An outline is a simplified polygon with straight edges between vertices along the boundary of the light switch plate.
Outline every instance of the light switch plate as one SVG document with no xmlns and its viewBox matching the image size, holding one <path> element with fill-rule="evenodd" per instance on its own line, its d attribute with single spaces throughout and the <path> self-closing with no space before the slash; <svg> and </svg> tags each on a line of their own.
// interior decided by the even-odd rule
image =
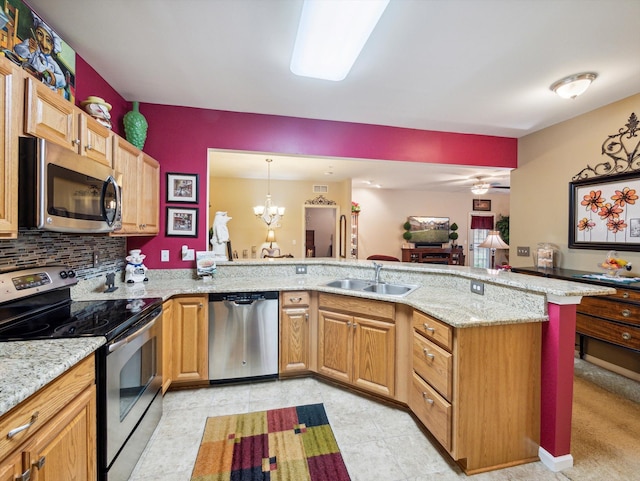
<svg viewBox="0 0 640 481">
<path fill-rule="evenodd" d="M 169 257 L 169 250 L 161 250 L 161 262 L 169 262 L 170 258 Z"/>
<path fill-rule="evenodd" d="M 518 246 L 517 249 L 517 256 L 521 256 L 528 257 L 530 254 L 530 249 L 527 245 L 526 247 L 522 246 Z"/>
</svg>

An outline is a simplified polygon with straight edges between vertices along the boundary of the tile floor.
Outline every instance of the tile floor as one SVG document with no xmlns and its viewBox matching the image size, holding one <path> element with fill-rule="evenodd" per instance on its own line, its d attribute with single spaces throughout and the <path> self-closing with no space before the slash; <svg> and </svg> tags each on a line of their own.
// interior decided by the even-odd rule
<svg viewBox="0 0 640 481">
<path fill-rule="evenodd" d="M 458 467 L 435 447 L 435 441 L 430 441 L 417 426 L 409 414 L 310 378 L 293 380 L 273 381 L 245 385 L 223 386 L 169 392 L 165 395 L 163 417 L 129 481 L 189 481 L 205 423 L 206 417 L 243 412 L 250 412 L 297 405 L 323 402 L 352 481 L 423 481 L 436 479 L 442 481 L 469 479 L 474 481 L 497 480 L 567 481 L 573 477 L 550 471 L 539 462 L 477 475 L 467 478 Z"/>
</svg>

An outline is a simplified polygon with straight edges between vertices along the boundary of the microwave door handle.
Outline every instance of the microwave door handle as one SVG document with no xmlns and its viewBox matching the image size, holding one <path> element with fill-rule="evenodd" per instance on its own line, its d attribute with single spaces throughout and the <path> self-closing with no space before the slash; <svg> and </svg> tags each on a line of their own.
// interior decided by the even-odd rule
<svg viewBox="0 0 640 481">
<path fill-rule="evenodd" d="M 115 180 L 111 175 L 104 181 L 101 196 L 101 200 L 102 216 L 104 220 L 110 227 L 116 222 L 117 218 L 117 213 L 119 210 L 119 189 L 117 184 Z M 109 186 L 112 186 L 114 191 L 114 197 L 115 207 L 113 210 L 113 218 L 109 218 L 107 215 L 107 204 L 106 193 Z"/>
<path fill-rule="evenodd" d="M 109 345 L 108 349 L 109 353 L 111 353 L 124 346 L 129 343 L 142 334 L 154 326 L 159 316 L 148 323 L 142 328 L 134 333 L 121 340 Z"/>
</svg>

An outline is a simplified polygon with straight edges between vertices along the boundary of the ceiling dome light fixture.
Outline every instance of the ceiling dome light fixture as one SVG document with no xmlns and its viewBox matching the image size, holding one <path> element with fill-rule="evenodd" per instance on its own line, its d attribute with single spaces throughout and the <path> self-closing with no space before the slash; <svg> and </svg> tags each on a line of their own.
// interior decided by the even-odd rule
<svg viewBox="0 0 640 481">
<path fill-rule="evenodd" d="M 553 83 L 550 87 L 550 89 L 563 98 L 568 99 L 573 99 L 585 92 L 593 80 L 597 79 L 597 74 L 592 72 L 584 72 L 586 73 L 575 74 L 564 78 Z"/>
</svg>

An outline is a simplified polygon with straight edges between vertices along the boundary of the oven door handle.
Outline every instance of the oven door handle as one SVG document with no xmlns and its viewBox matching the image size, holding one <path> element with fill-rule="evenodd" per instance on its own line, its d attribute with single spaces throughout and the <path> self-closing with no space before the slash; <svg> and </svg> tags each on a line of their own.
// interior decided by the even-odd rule
<svg viewBox="0 0 640 481">
<path fill-rule="evenodd" d="M 158 317 L 155 318 L 144 326 L 144 327 L 132 334 L 121 340 L 109 345 L 108 348 L 109 354 L 124 346 L 132 341 L 136 338 L 141 335 L 146 331 L 152 328 L 155 324 Z"/>
</svg>

